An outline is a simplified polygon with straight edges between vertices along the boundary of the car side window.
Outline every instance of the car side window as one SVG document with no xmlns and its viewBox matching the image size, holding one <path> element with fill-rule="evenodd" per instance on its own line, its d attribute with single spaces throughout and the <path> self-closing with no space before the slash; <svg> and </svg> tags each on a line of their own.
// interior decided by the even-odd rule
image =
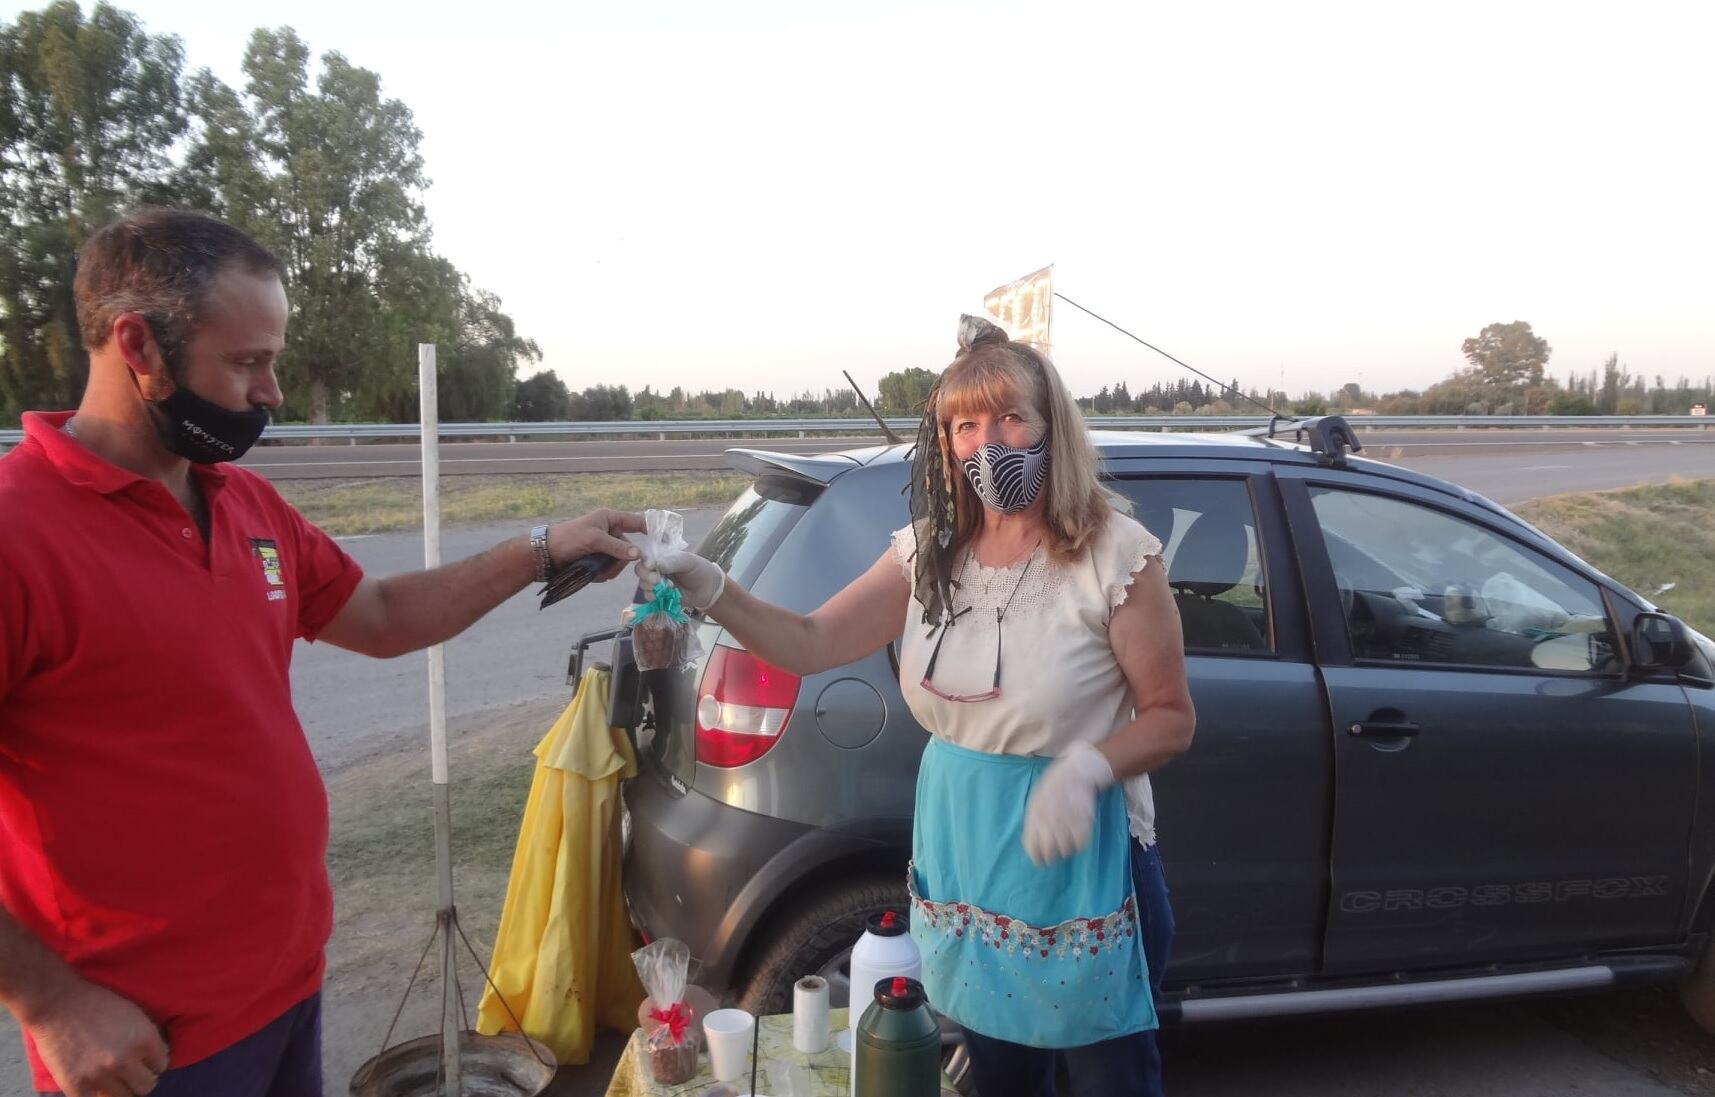
<svg viewBox="0 0 1715 1097">
<path fill-rule="evenodd" d="M 1168 579 L 1180 616 L 1187 651 L 1231 654 L 1270 652 L 1274 648 L 1265 572 L 1259 552 L 1254 511 L 1246 484 L 1238 479 L 1126 479 L 1114 485 L 1134 503 L 1134 517 L 1163 542 Z"/>
<path fill-rule="evenodd" d="M 1567 672 L 1609 673 L 1619 669 L 1612 632 L 1597 586 L 1554 561 L 1473 523 L 1427 506 L 1374 494 L 1316 487 L 1310 492 L 1340 596 L 1354 655 L 1358 659 Z"/>
</svg>

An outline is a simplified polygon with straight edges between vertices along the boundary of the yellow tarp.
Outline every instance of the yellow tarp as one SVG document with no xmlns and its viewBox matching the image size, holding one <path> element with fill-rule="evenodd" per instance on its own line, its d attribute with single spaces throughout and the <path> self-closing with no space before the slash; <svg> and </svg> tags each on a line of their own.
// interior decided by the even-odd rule
<svg viewBox="0 0 1715 1097">
<path fill-rule="evenodd" d="M 605 726 L 611 673 L 594 667 L 583 674 L 573 701 L 534 750 L 537 762 L 521 827 L 491 965 L 491 977 L 527 1034 L 551 1048 L 563 1066 L 587 1063 L 597 1024 L 630 1032 L 645 995 L 631 962 L 632 938 L 622 892 L 619 781 L 636 775 L 635 758 L 624 732 Z M 477 1028 L 485 1036 L 517 1028 L 491 988 L 486 988 L 479 1009 Z"/>
</svg>

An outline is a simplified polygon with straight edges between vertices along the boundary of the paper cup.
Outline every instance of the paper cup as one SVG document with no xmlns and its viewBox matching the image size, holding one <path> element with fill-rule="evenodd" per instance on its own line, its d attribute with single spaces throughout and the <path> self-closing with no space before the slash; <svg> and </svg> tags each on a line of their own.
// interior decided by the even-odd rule
<svg viewBox="0 0 1715 1097">
<path fill-rule="evenodd" d="M 704 1017 L 703 1026 L 709 1052 L 712 1075 L 717 1081 L 732 1082 L 745 1075 L 749 1067 L 749 1055 L 752 1043 L 755 1018 L 746 1011 L 731 1008 L 715 1010 Z"/>
</svg>

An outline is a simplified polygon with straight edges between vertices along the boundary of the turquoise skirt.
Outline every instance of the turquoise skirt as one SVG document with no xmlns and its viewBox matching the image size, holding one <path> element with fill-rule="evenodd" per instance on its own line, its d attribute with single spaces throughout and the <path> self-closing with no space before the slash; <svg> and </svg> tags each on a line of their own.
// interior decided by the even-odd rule
<svg viewBox="0 0 1715 1097">
<path fill-rule="evenodd" d="M 1122 787 L 1111 787 L 1098 797 L 1091 840 L 1079 854 L 1043 867 L 1033 864 L 1020 840 L 1029 794 L 1052 759 L 973 752 L 932 737 L 924 753 L 918 778 L 912 864 L 907 877 L 912 901 L 911 933 L 923 956 L 923 982 L 932 1007 L 962 1025 L 988 1037 L 1040 1048 L 1080 1047 L 1157 1027 L 1130 874 L 1130 833 Z"/>
</svg>

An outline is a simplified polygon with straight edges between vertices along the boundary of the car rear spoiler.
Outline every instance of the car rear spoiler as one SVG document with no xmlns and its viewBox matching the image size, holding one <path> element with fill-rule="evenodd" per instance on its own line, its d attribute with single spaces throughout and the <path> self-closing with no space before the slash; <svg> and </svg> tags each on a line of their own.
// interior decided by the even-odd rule
<svg viewBox="0 0 1715 1097">
<path fill-rule="evenodd" d="M 843 473 L 861 466 L 860 461 L 842 454 L 804 455 L 738 448 L 725 450 L 728 464 L 736 470 L 756 477 L 768 473 L 782 474 L 807 482 L 824 486 Z"/>
</svg>

